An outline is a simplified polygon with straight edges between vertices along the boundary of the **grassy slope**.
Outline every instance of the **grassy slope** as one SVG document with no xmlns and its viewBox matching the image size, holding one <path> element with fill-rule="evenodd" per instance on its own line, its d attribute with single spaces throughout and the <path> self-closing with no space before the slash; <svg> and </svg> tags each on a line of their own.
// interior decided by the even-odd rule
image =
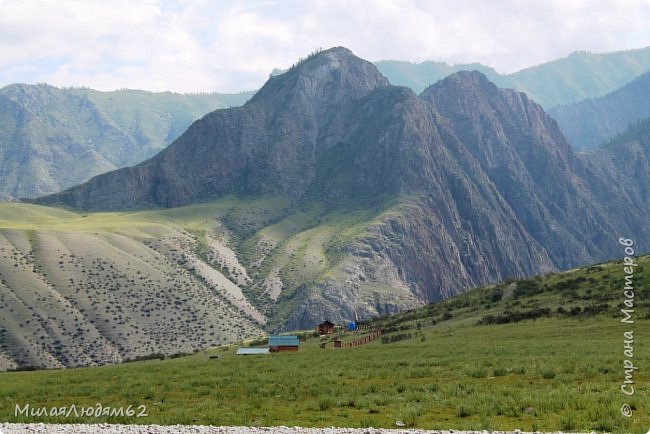
<svg viewBox="0 0 650 434">
<path fill-rule="evenodd" d="M 259 263 L 260 267 L 251 267 L 249 272 L 255 281 L 263 282 L 277 270 L 284 288 L 276 303 L 272 303 L 266 298 L 266 305 L 274 315 L 269 324 L 270 328 L 280 326 L 298 304 L 302 302 L 309 291 L 296 291 L 305 286 L 310 288 L 327 279 L 342 278 L 345 254 L 344 250 L 352 241 L 364 235 L 375 225 L 379 224 L 390 215 L 399 212 L 399 204 L 388 200 L 371 209 L 353 209 L 329 210 L 317 205 L 303 210 L 295 209 L 275 223 L 264 227 L 244 240 L 239 249 L 246 264 Z M 264 288 L 264 284 L 253 287 L 253 294 L 260 295 Z M 368 285 L 367 290 L 376 290 Z"/>
<path fill-rule="evenodd" d="M 319 339 L 309 338 L 298 353 L 244 358 L 233 356 L 234 348 L 227 347 L 175 360 L 142 362 L 98 368 L 1 374 L 0 420 L 73 422 L 78 419 L 12 417 L 16 404 L 37 406 L 94 405 L 98 402 L 110 407 L 147 405 L 148 418 L 114 418 L 84 419 L 95 422 L 214 424 L 224 425 L 395 426 L 396 420 L 421 428 L 450 428 L 638 432 L 645 432 L 650 421 L 647 375 L 644 361 L 650 356 L 650 321 L 647 307 L 650 257 L 641 257 L 635 274 L 636 296 L 635 325 L 620 324 L 619 305 L 622 301 L 623 264 L 619 262 L 600 265 L 534 279 L 481 288 L 439 304 L 375 321 L 390 331 L 383 339 L 354 349 L 324 350 L 318 348 Z M 632 397 L 623 396 L 619 388 L 624 376 L 623 332 L 633 328 L 635 334 L 634 363 L 641 368 L 633 374 L 637 393 Z M 537 312 L 541 317 L 503 324 L 478 325 L 487 318 L 517 319 L 507 312 Z M 621 416 L 619 409 L 624 402 L 632 406 L 634 413 L 629 420 Z M 208 359 L 207 354 L 218 355 L 218 360 Z"/>
</svg>

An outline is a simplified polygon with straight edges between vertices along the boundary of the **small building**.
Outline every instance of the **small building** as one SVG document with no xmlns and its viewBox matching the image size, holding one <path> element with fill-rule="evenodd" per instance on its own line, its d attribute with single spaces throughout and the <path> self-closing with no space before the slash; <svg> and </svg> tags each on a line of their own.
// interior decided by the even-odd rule
<svg viewBox="0 0 650 434">
<path fill-rule="evenodd" d="M 335 324 L 329 321 L 325 321 L 322 323 L 317 325 L 316 328 L 316 332 L 321 335 L 332 334 L 335 330 Z"/>
<path fill-rule="evenodd" d="M 242 347 L 237 350 L 236 355 L 260 355 L 269 354 L 269 348 L 260 348 L 246 347 Z"/>
<path fill-rule="evenodd" d="M 297 336 L 293 335 L 277 335 L 275 336 L 269 336 L 268 346 L 270 352 L 298 351 L 299 347 L 299 340 Z"/>
</svg>

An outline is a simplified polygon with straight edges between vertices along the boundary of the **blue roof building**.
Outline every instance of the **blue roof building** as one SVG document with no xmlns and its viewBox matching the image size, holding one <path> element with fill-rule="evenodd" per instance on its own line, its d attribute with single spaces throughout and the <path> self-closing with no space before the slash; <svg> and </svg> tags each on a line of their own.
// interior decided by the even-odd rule
<svg viewBox="0 0 650 434">
<path fill-rule="evenodd" d="M 297 336 L 291 335 L 277 335 L 273 336 L 269 336 L 268 346 L 271 352 L 290 351 L 298 351 L 299 345 L 299 340 Z"/>
</svg>

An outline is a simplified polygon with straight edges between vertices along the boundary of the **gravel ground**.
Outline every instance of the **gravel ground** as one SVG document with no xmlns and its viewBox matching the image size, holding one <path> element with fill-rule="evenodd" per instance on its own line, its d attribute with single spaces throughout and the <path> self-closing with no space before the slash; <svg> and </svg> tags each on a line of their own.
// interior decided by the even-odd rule
<svg viewBox="0 0 650 434">
<path fill-rule="evenodd" d="M 311 428 L 289 427 L 262 427 L 258 428 L 246 427 L 200 426 L 183 426 L 179 425 L 171 426 L 149 425 L 71 424 L 67 425 L 45 424 L 11 424 L 5 423 L 0 425 L 0 434 L 126 434 L 266 434 L 270 433 L 291 434 L 402 434 L 410 433 L 417 434 L 487 434 L 487 431 L 435 431 L 408 429 L 383 429 L 365 428 L 361 429 L 345 428 Z M 494 430 L 493 434 L 527 434 L 520 431 L 507 432 Z"/>
</svg>

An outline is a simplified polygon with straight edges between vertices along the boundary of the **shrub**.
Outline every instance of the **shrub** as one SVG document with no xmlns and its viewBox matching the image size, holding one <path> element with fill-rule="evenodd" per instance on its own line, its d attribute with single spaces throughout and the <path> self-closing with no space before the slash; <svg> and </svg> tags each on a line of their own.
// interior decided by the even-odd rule
<svg viewBox="0 0 650 434">
<path fill-rule="evenodd" d="M 514 298 L 518 298 L 525 295 L 534 295 L 543 292 L 543 288 L 534 280 L 525 280 L 518 282 L 516 287 L 513 293 Z"/>
<path fill-rule="evenodd" d="M 334 407 L 335 403 L 333 399 L 329 397 L 324 397 L 319 400 L 318 407 L 320 411 L 326 411 Z"/>
<path fill-rule="evenodd" d="M 536 319 L 542 317 L 547 317 L 551 315 L 551 310 L 548 308 L 537 308 L 527 311 L 513 311 L 507 310 L 497 316 L 493 315 L 486 315 L 477 323 L 483 325 L 498 324 L 515 323 L 529 319 Z"/>
<path fill-rule="evenodd" d="M 470 372 L 469 375 L 474 378 L 483 378 L 487 376 L 487 371 L 481 367 Z"/>
<path fill-rule="evenodd" d="M 457 415 L 459 418 L 463 418 L 471 416 L 472 413 L 471 413 L 470 409 L 462 405 L 457 408 Z"/>
<path fill-rule="evenodd" d="M 411 333 L 402 333 L 398 334 L 389 336 L 382 336 L 381 340 L 383 344 L 393 343 L 399 341 L 407 339 L 411 339 L 412 337 Z"/>
<path fill-rule="evenodd" d="M 545 379 L 554 379 L 556 375 L 555 371 L 551 369 L 550 369 L 542 372 L 542 377 Z"/>
<path fill-rule="evenodd" d="M 570 430 L 574 430 L 576 427 L 576 423 L 575 418 L 572 414 L 568 414 L 566 415 L 561 417 L 560 420 L 560 426 L 562 430 L 566 431 Z"/>
<path fill-rule="evenodd" d="M 582 310 L 581 307 L 577 306 L 575 306 L 569 311 L 569 315 L 572 316 L 576 316 L 580 314 Z"/>
</svg>

